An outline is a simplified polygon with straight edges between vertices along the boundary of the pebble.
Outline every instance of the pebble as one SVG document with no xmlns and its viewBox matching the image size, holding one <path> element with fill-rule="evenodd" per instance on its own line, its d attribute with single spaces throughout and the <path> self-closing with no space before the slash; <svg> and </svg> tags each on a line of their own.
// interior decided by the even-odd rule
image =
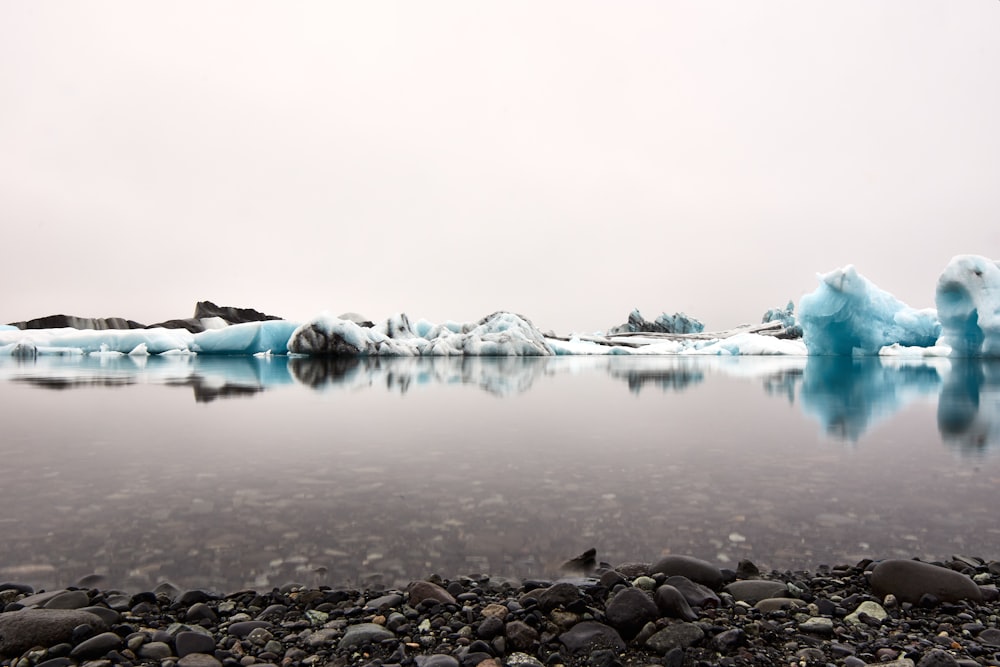
<svg viewBox="0 0 1000 667">
<path fill-rule="evenodd" d="M 965 667 L 1000 664 L 1000 606 L 995 601 L 951 600 L 939 590 L 923 592 L 917 603 L 901 598 L 891 609 L 876 602 L 886 597 L 875 591 L 869 576 L 878 566 L 864 561 L 855 566 L 838 566 L 813 572 L 763 572 L 742 562 L 735 572 L 718 570 L 720 584 L 735 577 L 721 594 L 681 574 L 651 573 L 655 593 L 635 584 L 651 569 L 623 572 L 600 565 L 592 575 L 516 584 L 479 575 L 450 580 L 438 578 L 397 590 L 310 589 L 293 585 L 265 592 L 241 591 L 222 597 L 203 591 L 171 591 L 171 587 L 128 595 L 91 589 L 85 592 L 91 611 L 38 608 L 68 591 L 49 594 L 7 587 L 9 611 L 0 613 L 0 647 L 0 667 L 108 667 L 140 663 L 163 667 L 320 667 L 324 665 L 408 665 L 412 667 L 624 667 L 717 665 L 724 667 L 831 665 L 847 667 Z M 974 575 L 990 590 L 1000 581 L 986 561 L 955 560 L 965 573 L 942 569 L 971 582 Z M 39 639 L 38 630 L 47 623 L 24 623 L 22 619 L 67 619 L 63 628 Z M 675 557 L 666 566 L 697 574 L 704 561 Z M 762 592 L 795 597 L 753 599 Z M 83 602 L 82 594 L 64 598 Z M 33 608 L 19 609 L 26 598 Z"/>
</svg>

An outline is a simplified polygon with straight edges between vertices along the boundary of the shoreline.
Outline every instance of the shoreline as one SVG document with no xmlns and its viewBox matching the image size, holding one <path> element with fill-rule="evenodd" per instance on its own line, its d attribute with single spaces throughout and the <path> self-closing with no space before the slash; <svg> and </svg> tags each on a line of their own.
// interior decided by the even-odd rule
<svg viewBox="0 0 1000 667">
<path fill-rule="evenodd" d="M 935 666 L 1000 665 L 1000 561 L 960 556 L 935 564 L 899 559 L 802 570 L 761 572 L 748 560 L 730 571 L 688 556 L 667 556 L 656 562 L 596 566 L 589 552 L 568 563 L 566 577 L 513 582 L 480 574 L 446 580 L 434 575 L 401 589 L 374 590 L 290 585 L 265 592 L 245 590 L 223 595 L 162 584 L 155 590 L 129 593 L 83 586 L 43 592 L 14 584 L 0 584 L 0 665 L 19 667 L 103 667 L 138 664 L 178 667 L 412 665 L 416 667 L 593 666 L 824 665 L 856 667 L 868 664 Z"/>
</svg>

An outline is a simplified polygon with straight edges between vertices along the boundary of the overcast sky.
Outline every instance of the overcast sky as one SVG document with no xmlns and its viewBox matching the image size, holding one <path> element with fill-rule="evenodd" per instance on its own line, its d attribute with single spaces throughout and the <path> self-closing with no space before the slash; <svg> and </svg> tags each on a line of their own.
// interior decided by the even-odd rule
<svg viewBox="0 0 1000 667">
<path fill-rule="evenodd" d="M 661 312 L 687 311 L 715 330 L 760 319 L 763 311 L 814 290 L 817 275 L 848 263 L 915 308 L 933 306 L 935 279 L 953 255 L 971 253 L 1000 259 L 1000 2 L 923 0 L 567 2 L 25 2 L 0 2 L 0 320 L 5 322 L 56 313 L 129 317 L 146 322 L 191 315 L 197 299 L 250 307 L 294 319 L 354 310 L 376 320 L 402 310 L 414 318 L 473 320 L 500 308 L 523 313 L 544 329 L 590 331 L 621 323 L 635 306 L 651 319 Z"/>
</svg>

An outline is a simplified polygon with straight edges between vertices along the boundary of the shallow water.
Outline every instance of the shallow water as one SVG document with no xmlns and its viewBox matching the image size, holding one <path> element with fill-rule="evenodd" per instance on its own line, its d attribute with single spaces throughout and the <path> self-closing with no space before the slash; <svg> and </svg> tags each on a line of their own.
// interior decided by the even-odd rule
<svg viewBox="0 0 1000 667">
<path fill-rule="evenodd" d="M 0 496 L 0 578 L 52 589 L 96 572 L 107 586 L 149 590 L 160 581 L 227 592 L 245 587 L 268 588 L 294 581 L 312 585 L 399 585 L 435 571 L 446 576 L 483 572 L 501 577 L 551 576 L 559 563 L 593 546 L 604 562 L 651 561 L 666 553 L 690 554 L 730 566 L 747 557 L 762 567 L 785 569 L 895 556 L 945 557 L 953 553 L 1000 557 L 996 503 L 1000 490 L 1000 368 L 996 362 L 893 362 L 876 359 L 815 358 L 623 357 L 327 360 L 192 357 L 87 357 L 0 361 L 0 402 L 4 407 Z"/>
</svg>

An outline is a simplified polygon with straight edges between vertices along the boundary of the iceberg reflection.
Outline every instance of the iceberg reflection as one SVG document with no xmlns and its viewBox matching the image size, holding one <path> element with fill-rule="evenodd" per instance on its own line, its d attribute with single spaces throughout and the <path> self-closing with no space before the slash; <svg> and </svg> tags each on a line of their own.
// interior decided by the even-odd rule
<svg viewBox="0 0 1000 667">
<path fill-rule="evenodd" d="M 951 369 L 946 378 L 939 396 L 937 414 L 938 427 L 944 443 L 963 457 L 980 457 L 991 447 L 1000 443 L 1000 360 L 981 361 L 974 359 L 953 359 Z"/>
<path fill-rule="evenodd" d="M 341 357 L 227 356 L 179 354 L 151 356 L 99 355 L 45 355 L 34 358 L 0 357 L 0 379 L 55 390 L 98 387 L 115 388 L 146 384 L 191 388 L 198 403 L 249 396 L 283 386 L 299 386 L 322 392 L 381 388 L 401 395 L 420 387 L 436 385 L 471 385 L 498 397 L 527 393 L 542 378 L 555 375 L 603 374 L 624 383 L 634 395 L 651 386 L 674 394 L 702 385 L 711 374 L 760 382 L 766 394 L 798 403 L 802 412 L 816 419 L 827 436 L 856 443 L 870 428 L 917 400 L 937 400 L 937 424 L 943 443 L 962 457 L 976 458 L 1000 446 L 1000 360 L 968 359 L 824 356 L 796 357 L 703 357 L 681 356 L 647 357 L 617 356 L 583 357 Z"/>
</svg>

